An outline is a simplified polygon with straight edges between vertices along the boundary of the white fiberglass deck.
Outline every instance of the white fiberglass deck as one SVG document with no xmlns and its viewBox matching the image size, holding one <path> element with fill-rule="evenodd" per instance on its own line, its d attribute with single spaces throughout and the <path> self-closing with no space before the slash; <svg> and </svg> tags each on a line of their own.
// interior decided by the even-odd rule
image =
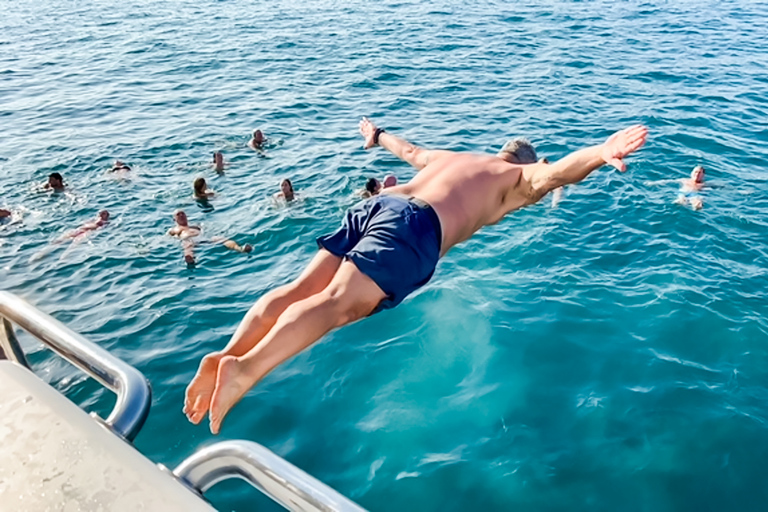
<svg viewBox="0 0 768 512">
<path fill-rule="evenodd" d="M 7 361 L 0 361 L 0 511 L 174 511 L 193 512 L 214 510 L 207 503 L 148 460 L 131 446 L 112 433 L 25 368 Z"/>
</svg>

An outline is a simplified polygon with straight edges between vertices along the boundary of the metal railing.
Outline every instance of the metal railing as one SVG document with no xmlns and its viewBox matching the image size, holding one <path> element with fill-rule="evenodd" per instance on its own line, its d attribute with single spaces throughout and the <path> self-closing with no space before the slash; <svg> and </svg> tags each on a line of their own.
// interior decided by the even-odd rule
<svg viewBox="0 0 768 512">
<path fill-rule="evenodd" d="M 248 441 L 224 441 L 202 449 L 186 459 L 173 471 L 174 475 L 193 488 L 203 493 L 220 481 L 232 478 L 240 478 L 246 481 L 289 510 L 296 511 L 315 511 L 365 512 L 365 510 L 330 487 L 316 479 L 259 444 Z"/>
<path fill-rule="evenodd" d="M 30 368 L 13 332 L 13 323 L 36 338 L 55 352 L 112 391 L 117 395 L 115 406 L 105 422 L 113 431 L 129 441 L 133 440 L 143 425 L 149 411 L 151 399 L 151 392 L 148 382 L 140 372 L 68 328 L 50 316 L 40 311 L 22 299 L 6 291 L 0 291 L 0 354 L 28 368 Z"/>
</svg>

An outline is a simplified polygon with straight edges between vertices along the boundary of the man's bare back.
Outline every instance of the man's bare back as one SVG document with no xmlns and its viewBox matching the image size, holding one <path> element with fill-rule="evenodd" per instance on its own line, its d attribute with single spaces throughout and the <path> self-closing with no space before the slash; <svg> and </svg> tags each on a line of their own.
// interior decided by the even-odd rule
<svg viewBox="0 0 768 512">
<path fill-rule="evenodd" d="M 522 166 L 511 164 L 493 156 L 448 152 L 427 165 L 408 183 L 384 190 L 381 194 L 400 194 L 420 199 L 430 204 L 435 210 L 440 218 L 443 237 L 441 251 L 443 255 L 453 246 L 469 238 L 475 232 L 484 226 L 498 222 L 511 208 L 516 209 L 524 205 L 521 197 L 516 195 L 517 202 L 511 197 L 506 197 L 520 180 Z"/>
<path fill-rule="evenodd" d="M 469 238 L 482 227 L 499 222 L 506 214 L 536 202 L 549 192 L 565 184 L 580 181 L 593 170 L 608 162 L 621 170 L 626 170 L 621 158 L 639 148 L 645 141 L 647 130 L 638 125 L 616 133 L 604 144 L 573 153 L 551 165 L 545 160 L 528 164 L 513 163 L 498 156 L 463 153 L 441 150 L 425 150 L 380 130 L 365 117 L 360 124 L 360 132 L 366 139 L 364 148 L 374 147 L 374 141 L 394 154 L 417 168 L 419 172 L 410 182 L 383 190 L 382 194 L 401 194 L 426 201 L 436 210 L 441 223 L 443 239 L 441 249 L 443 255 L 453 246 Z"/>
</svg>

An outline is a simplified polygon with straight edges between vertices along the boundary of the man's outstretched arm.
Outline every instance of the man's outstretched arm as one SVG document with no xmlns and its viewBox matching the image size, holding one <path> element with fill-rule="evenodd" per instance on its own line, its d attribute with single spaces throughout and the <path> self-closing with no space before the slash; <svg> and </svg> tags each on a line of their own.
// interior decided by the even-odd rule
<svg viewBox="0 0 768 512">
<path fill-rule="evenodd" d="M 365 139 L 364 148 L 366 150 L 378 145 L 386 149 L 402 160 L 406 162 L 418 170 L 422 169 L 432 161 L 442 156 L 446 156 L 452 152 L 444 150 L 429 150 L 417 146 L 403 139 L 378 129 L 376 125 L 366 118 L 364 116 L 360 122 L 360 132 Z"/>
<path fill-rule="evenodd" d="M 577 151 L 570 154 L 551 165 L 542 164 L 529 166 L 524 169 L 523 176 L 530 184 L 535 196 L 539 198 L 557 187 L 578 182 L 584 179 L 593 171 L 605 164 L 611 165 L 623 173 L 627 169 L 622 159 L 640 148 L 646 142 L 648 130 L 643 126 L 637 125 L 615 133 L 602 144 Z"/>
</svg>

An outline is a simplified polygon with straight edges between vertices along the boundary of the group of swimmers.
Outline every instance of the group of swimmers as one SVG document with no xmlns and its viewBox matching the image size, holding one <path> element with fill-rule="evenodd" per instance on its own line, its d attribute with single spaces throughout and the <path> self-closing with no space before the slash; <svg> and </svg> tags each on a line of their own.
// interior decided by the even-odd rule
<svg viewBox="0 0 768 512">
<path fill-rule="evenodd" d="M 202 234 L 202 227 L 198 225 L 190 225 L 186 213 L 180 209 L 173 213 L 175 225 L 168 230 L 167 234 L 181 239 L 184 261 L 190 266 L 196 263 L 194 252 L 197 237 Z M 107 225 L 110 219 L 110 211 L 101 209 L 96 217 L 87 221 L 78 227 L 53 240 L 51 245 L 56 245 L 68 240 L 76 244 L 82 241 L 93 232 Z M 393 175 L 388 175 L 381 181 L 375 178 L 369 178 L 360 194 L 364 197 L 372 197 L 385 188 L 397 185 L 397 178 Z M 193 197 L 204 206 L 217 194 L 209 188 L 204 177 L 199 177 L 193 181 Z M 52 172 L 46 182 L 38 186 L 38 190 L 59 193 L 68 189 L 60 172 Z M 274 194 L 274 199 L 289 202 L 294 201 L 297 197 L 290 179 L 286 178 L 280 182 L 280 191 Z M 254 249 L 250 244 L 240 244 L 224 237 L 216 236 L 209 239 L 210 243 L 217 243 L 238 252 L 249 253 Z M 267 138 L 261 130 L 255 129 L 247 145 L 253 150 L 263 154 Z M 222 174 L 227 164 L 221 151 L 214 151 L 212 168 L 218 173 Z M 109 172 L 124 175 L 133 171 L 129 165 L 120 160 L 115 160 Z M 0 222 L 10 219 L 14 213 L 7 209 L 0 209 Z M 50 247 L 32 257 L 36 259 L 49 251 Z"/>
</svg>

